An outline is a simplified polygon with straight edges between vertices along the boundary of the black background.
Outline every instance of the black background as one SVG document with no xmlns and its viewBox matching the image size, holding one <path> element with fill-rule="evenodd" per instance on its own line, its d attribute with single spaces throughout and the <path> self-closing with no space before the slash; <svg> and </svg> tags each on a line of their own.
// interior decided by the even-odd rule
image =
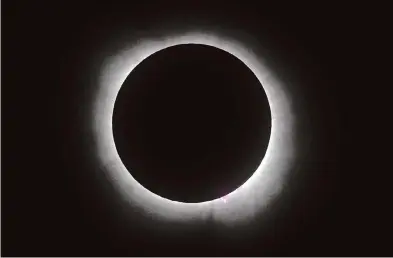
<svg viewBox="0 0 393 258">
<path fill-rule="evenodd" d="M 371 133 L 360 133 L 368 125 L 371 111 L 361 109 L 360 103 L 372 105 L 371 101 L 363 101 L 367 95 L 365 82 L 357 79 L 364 71 L 360 62 L 370 54 L 365 47 L 375 28 L 369 23 L 370 11 L 365 15 L 357 8 L 350 6 L 308 5 L 279 3 L 275 6 L 228 3 L 203 5 L 186 3 L 169 5 L 162 3 L 69 2 L 57 2 L 3 1 L 2 12 L 3 23 L 2 116 L 2 256 L 51 256 L 214 255 L 314 255 L 318 256 L 341 255 L 390 255 L 391 221 L 389 214 L 389 189 L 384 186 L 390 181 L 384 178 L 389 169 L 380 170 L 366 162 L 368 157 L 366 143 Z M 202 27 L 212 24 L 220 31 L 229 28 L 255 47 L 262 45 L 268 50 L 270 61 L 292 85 L 289 89 L 298 106 L 297 121 L 307 125 L 304 132 L 295 132 L 299 142 L 309 142 L 298 150 L 301 154 L 283 198 L 282 205 L 267 218 L 257 218 L 238 228 L 224 229 L 210 221 L 205 225 L 189 225 L 187 229 L 149 219 L 135 211 L 120 212 L 125 206 L 113 196 L 113 189 L 102 181 L 93 153 L 95 146 L 87 123 L 86 110 L 97 79 L 98 60 L 107 54 L 105 46 L 122 47 L 128 39 L 148 35 L 160 21 L 169 21 L 171 29 L 176 31 L 179 23 L 197 22 Z M 359 117 L 363 118 L 351 129 L 347 126 Z"/>
</svg>

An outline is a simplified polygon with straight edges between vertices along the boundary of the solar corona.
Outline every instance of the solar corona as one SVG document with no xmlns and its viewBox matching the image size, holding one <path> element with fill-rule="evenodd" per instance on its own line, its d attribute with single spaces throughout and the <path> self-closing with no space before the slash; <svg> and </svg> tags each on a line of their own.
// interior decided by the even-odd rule
<svg viewBox="0 0 393 258">
<path fill-rule="evenodd" d="M 165 37 L 140 39 L 119 51 L 107 57 L 100 72 L 99 82 L 92 109 L 92 128 L 97 146 L 97 155 L 106 177 L 114 185 L 122 199 L 127 203 L 160 220 L 187 221 L 203 220 L 207 218 L 211 218 L 222 223 L 235 223 L 244 221 L 263 212 L 280 193 L 284 185 L 286 177 L 293 163 L 295 156 L 295 147 L 292 140 L 294 129 L 294 116 L 291 107 L 291 100 L 286 90 L 285 83 L 279 80 L 277 74 L 266 65 L 263 58 L 256 55 L 250 47 L 233 37 L 221 36 L 216 33 L 192 31 L 193 32 L 179 33 Z M 132 177 L 132 171 L 128 171 L 122 162 L 117 151 L 113 133 L 113 112 L 117 95 L 127 77 L 138 64 L 158 51 L 181 44 L 200 44 L 214 47 L 225 51 L 241 60 L 257 77 L 265 92 L 268 100 L 271 112 L 271 133 L 266 153 L 259 166 L 245 183 L 225 196 L 205 202 L 193 203 L 185 203 L 167 199 L 150 191 Z"/>
</svg>

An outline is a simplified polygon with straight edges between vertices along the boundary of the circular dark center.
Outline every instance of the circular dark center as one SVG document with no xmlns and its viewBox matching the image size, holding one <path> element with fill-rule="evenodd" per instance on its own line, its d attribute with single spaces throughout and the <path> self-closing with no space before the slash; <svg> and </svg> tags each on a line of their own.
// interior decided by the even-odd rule
<svg viewBox="0 0 393 258">
<path fill-rule="evenodd" d="M 256 171 L 266 152 L 270 136 L 271 124 L 271 116 L 267 97 L 258 79 L 247 66 L 233 55 L 214 47 L 195 44 L 185 44 L 171 47 L 159 51 L 142 61 L 129 75 L 122 86 L 116 99 L 113 117 L 113 131 L 116 148 L 123 163 L 134 178 L 148 190 L 170 200 L 185 202 L 203 202 L 221 197 L 231 192 L 243 184 Z"/>
</svg>

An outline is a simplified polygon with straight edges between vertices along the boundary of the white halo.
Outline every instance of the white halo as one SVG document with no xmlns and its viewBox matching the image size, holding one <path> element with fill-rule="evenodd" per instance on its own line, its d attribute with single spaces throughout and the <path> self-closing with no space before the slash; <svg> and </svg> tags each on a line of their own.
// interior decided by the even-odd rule
<svg viewBox="0 0 393 258">
<path fill-rule="evenodd" d="M 201 32 L 191 32 L 180 35 L 172 36 L 162 39 L 151 39 L 139 40 L 136 44 L 108 57 L 100 73 L 98 92 L 94 100 L 93 117 L 93 130 L 98 146 L 97 154 L 107 176 L 119 191 L 120 195 L 131 205 L 142 209 L 150 215 L 166 220 L 185 221 L 199 219 L 204 219 L 211 215 L 216 221 L 228 223 L 245 220 L 261 212 L 281 191 L 285 178 L 294 158 L 294 148 L 292 140 L 294 125 L 289 96 L 286 94 L 284 86 L 277 78 L 250 49 L 235 40 L 209 33 Z M 145 188 L 134 179 L 123 164 L 116 149 L 112 131 L 112 118 L 116 97 L 123 83 L 132 70 L 142 61 L 149 56 L 165 48 L 180 44 L 203 44 L 221 49 L 235 56 L 248 66 L 254 73 L 262 84 L 265 91 L 270 105 L 272 121 L 271 135 L 266 153 L 260 165 L 253 175 L 239 188 L 222 198 L 200 203 L 183 203 L 166 199 L 151 192 Z"/>
</svg>

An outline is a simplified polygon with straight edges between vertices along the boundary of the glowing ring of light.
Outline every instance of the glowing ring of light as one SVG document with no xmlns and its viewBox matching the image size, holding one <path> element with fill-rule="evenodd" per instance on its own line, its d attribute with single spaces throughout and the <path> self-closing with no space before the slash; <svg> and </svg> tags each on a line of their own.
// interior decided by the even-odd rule
<svg viewBox="0 0 393 258">
<path fill-rule="evenodd" d="M 180 35 L 170 36 L 163 39 L 150 39 L 140 40 L 135 44 L 109 57 L 104 64 L 100 73 L 99 87 L 98 92 L 94 100 L 93 117 L 93 130 L 97 140 L 98 150 L 97 154 L 105 171 L 106 175 L 119 191 L 120 195 L 131 205 L 142 209 L 150 215 L 166 220 L 186 221 L 205 218 L 210 215 L 217 221 L 231 223 L 244 220 L 258 214 L 279 194 L 283 186 L 284 180 L 294 158 L 294 148 L 292 140 L 294 125 L 289 96 L 286 94 L 284 85 L 250 49 L 244 46 L 239 42 L 216 34 L 203 32 L 192 32 Z M 166 199 L 151 192 L 145 188 L 134 179 L 123 164 L 116 149 L 112 130 L 112 118 L 116 97 L 123 83 L 132 70 L 142 61 L 149 56 L 165 48 L 180 44 L 203 44 L 221 49 L 237 57 L 252 70 L 261 83 L 267 95 L 271 110 L 272 122 L 271 134 L 268 147 L 264 158 L 258 168 L 250 178 L 239 188 L 222 198 L 200 203 L 183 203 Z"/>
</svg>

